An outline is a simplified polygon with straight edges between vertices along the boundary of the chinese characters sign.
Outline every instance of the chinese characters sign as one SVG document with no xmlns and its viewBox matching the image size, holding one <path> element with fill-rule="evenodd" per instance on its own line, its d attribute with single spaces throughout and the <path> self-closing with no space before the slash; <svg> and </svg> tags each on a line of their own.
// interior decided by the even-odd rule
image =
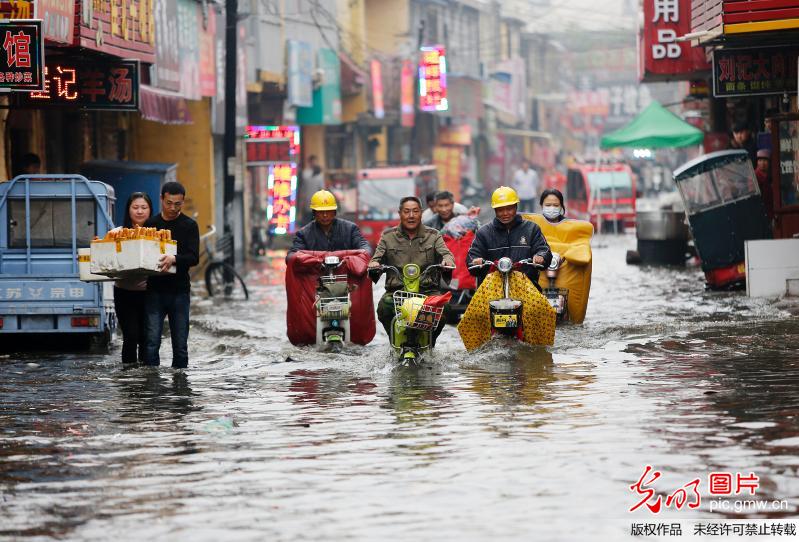
<svg viewBox="0 0 799 542">
<path fill-rule="evenodd" d="M 373 59 L 370 64 L 372 88 L 373 110 L 375 118 L 380 119 L 384 118 L 385 115 L 383 89 L 382 68 L 380 61 L 376 59 Z"/>
<path fill-rule="evenodd" d="M 422 111 L 448 111 L 446 75 L 447 71 L 445 50 L 443 46 L 434 46 L 432 47 L 422 47 L 419 68 L 419 90 L 420 102 L 419 106 Z"/>
<path fill-rule="evenodd" d="M 0 89 L 7 91 L 25 91 L 42 89 L 43 83 L 43 47 L 41 33 L 41 21 L 19 21 L 0 22 L 0 45 L 2 49 L 0 53 Z"/>
<path fill-rule="evenodd" d="M 300 150 L 300 132 L 298 126 L 248 126 L 245 137 L 247 152 L 247 167 L 253 172 L 266 163 L 268 168 L 266 199 L 266 214 L 267 228 L 270 234 L 281 235 L 294 232 L 295 228 L 297 185 L 297 161 Z"/>
<path fill-rule="evenodd" d="M 799 49 L 786 47 L 771 47 L 758 49 L 716 49 L 713 54 L 713 92 L 716 97 L 794 93 L 797 89 L 797 60 Z"/>
<path fill-rule="evenodd" d="M 36 18 L 35 8 L 33 0 L 2 0 L 0 3 L 0 18 L 5 19 L 32 19 Z"/>
<path fill-rule="evenodd" d="M 19 96 L 19 107 L 58 107 L 69 106 L 83 109 L 104 110 L 137 110 L 139 102 L 139 62 L 122 60 L 104 63 L 96 61 L 83 63 L 74 59 L 57 59 L 49 61 L 45 69 L 45 82 L 43 90 Z"/>
<path fill-rule="evenodd" d="M 268 228 L 270 232 L 279 235 L 294 232 L 295 226 L 297 175 L 296 163 L 289 164 L 275 164 L 269 166 L 268 186 L 269 194 L 267 213 Z"/>
<path fill-rule="evenodd" d="M 642 81 L 654 81 L 668 79 L 687 79 L 695 77 L 695 72 L 709 70 L 703 47 L 692 47 L 689 41 L 677 41 L 678 38 L 690 32 L 691 24 L 691 0 L 644 0 L 644 24 L 640 35 L 642 60 L 639 75 Z"/>
<path fill-rule="evenodd" d="M 79 0 L 79 17 L 76 45 L 120 57 L 134 59 L 149 63 L 155 63 L 155 27 L 154 0 Z"/>
</svg>

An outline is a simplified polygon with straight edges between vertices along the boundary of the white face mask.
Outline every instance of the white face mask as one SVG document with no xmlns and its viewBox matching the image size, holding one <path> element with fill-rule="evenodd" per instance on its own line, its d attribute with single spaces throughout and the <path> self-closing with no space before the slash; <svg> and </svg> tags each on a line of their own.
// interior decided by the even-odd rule
<svg viewBox="0 0 799 542">
<path fill-rule="evenodd" d="M 559 218 L 562 214 L 562 208 L 558 206 L 557 207 L 545 206 L 542 211 L 545 218 L 552 220 Z"/>
</svg>

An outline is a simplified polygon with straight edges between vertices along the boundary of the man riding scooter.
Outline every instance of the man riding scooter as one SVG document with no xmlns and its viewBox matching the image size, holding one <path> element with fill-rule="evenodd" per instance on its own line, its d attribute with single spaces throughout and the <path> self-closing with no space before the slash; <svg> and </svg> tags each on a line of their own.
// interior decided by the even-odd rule
<svg viewBox="0 0 799 542">
<path fill-rule="evenodd" d="M 383 233 L 369 265 L 370 271 L 376 272 L 384 265 L 402 269 L 409 264 L 416 264 L 422 273 L 429 266 L 441 264 L 447 267 L 455 267 L 454 257 L 445 244 L 441 235 L 437 230 L 424 226 L 421 221 L 422 205 L 418 198 L 411 196 L 401 199 L 399 209 L 400 225 Z M 386 292 L 378 303 L 377 316 L 387 333 L 391 338 L 391 325 L 396 313 L 393 293 L 404 288 L 403 278 L 388 273 L 386 279 Z M 438 272 L 425 277 L 419 288 L 419 293 L 430 295 L 441 294 Z M 445 324 L 447 310 L 445 306 L 444 316 L 433 331 L 433 345 Z"/>
<path fill-rule="evenodd" d="M 529 259 L 536 265 L 546 267 L 551 263 L 552 255 L 549 246 L 538 225 L 521 217 L 517 213 L 520 200 L 515 190 L 502 186 L 495 190 L 492 196 L 492 207 L 495 211 L 495 219 L 479 229 L 467 256 L 467 264 L 471 271 L 480 281 L 487 274 L 488 268 L 471 269 L 488 261 L 496 261 L 503 257 L 509 257 L 514 263 Z M 526 266 L 524 273 L 538 288 L 538 270 L 532 266 Z"/>
<path fill-rule="evenodd" d="M 297 232 L 287 256 L 287 260 L 300 250 L 324 251 L 353 250 L 362 250 L 371 255 L 372 251 L 367 241 L 363 238 L 359 229 L 356 224 L 336 217 L 338 207 L 334 195 L 326 190 L 320 190 L 312 195 L 310 205 L 314 219 Z"/>
<path fill-rule="evenodd" d="M 500 187 L 492 194 L 492 204 L 496 217 L 493 221 L 479 229 L 466 258 L 470 273 L 479 278 L 480 283 L 457 328 L 467 350 L 472 350 L 488 342 L 493 336 L 500 335 L 533 345 L 550 345 L 554 343 L 555 311 L 541 294 L 541 289 L 537 282 L 539 269 L 550 264 L 552 254 L 539 226 L 517 215 L 519 200 L 517 193 L 509 187 Z"/>
<path fill-rule="evenodd" d="M 372 340 L 375 330 L 371 283 L 367 275 L 367 264 L 372 251 L 355 224 L 336 217 L 337 203 L 332 193 L 322 189 L 312 195 L 310 205 L 315 219 L 298 231 L 286 258 L 286 288 L 289 301 L 287 311 L 287 328 L 290 341 L 296 345 L 345 343 L 366 344 Z"/>
</svg>

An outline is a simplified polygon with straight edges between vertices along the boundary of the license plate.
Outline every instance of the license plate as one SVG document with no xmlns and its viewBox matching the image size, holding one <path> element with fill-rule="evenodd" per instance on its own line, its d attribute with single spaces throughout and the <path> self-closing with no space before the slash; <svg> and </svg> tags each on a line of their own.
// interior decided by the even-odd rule
<svg viewBox="0 0 799 542">
<path fill-rule="evenodd" d="M 514 328 L 518 327 L 518 322 L 517 315 L 513 314 L 498 314 L 494 316 L 494 327 L 499 328 Z"/>
</svg>

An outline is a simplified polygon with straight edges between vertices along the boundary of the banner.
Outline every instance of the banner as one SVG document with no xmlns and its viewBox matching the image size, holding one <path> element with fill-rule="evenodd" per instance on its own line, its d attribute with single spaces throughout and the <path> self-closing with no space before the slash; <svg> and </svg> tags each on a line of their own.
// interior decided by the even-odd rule
<svg viewBox="0 0 799 542">
<path fill-rule="evenodd" d="M 200 85 L 199 48 L 199 32 L 198 17 L 199 5 L 193 0 L 177 0 L 178 24 L 179 66 L 180 75 L 181 93 L 186 99 L 195 100 L 200 100 L 202 97 Z"/>
<path fill-rule="evenodd" d="M 156 6 L 154 11 L 156 38 L 155 45 L 156 51 L 156 61 L 151 70 L 151 77 L 153 86 L 167 90 L 180 91 L 181 87 L 180 80 L 178 33 L 177 1 L 173 0 L 154 0 Z"/>
<path fill-rule="evenodd" d="M 373 108 L 375 118 L 379 119 L 383 119 L 385 115 L 383 96 L 383 90 L 382 71 L 380 61 L 374 58 L 370 63 L 371 73 Z"/>
<path fill-rule="evenodd" d="M 198 18 L 198 24 L 202 29 L 199 36 L 199 64 L 200 92 L 203 97 L 212 97 L 216 95 L 216 53 L 215 48 L 217 17 L 216 10 L 210 6 L 204 18 L 202 9 L 197 10 Z"/>
<path fill-rule="evenodd" d="M 297 40 L 288 40 L 287 44 L 288 66 L 288 102 L 290 106 L 301 107 L 313 107 L 313 85 L 312 81 L 314 64 L 313 63 L 313 51 L 312 47 L 309 43 Z"/>
<path fill-rule="evenodd" d="M 461 175 L 461 164 L 462 148 L 451 146 L 443 146 L 439 145 L 434 147 L 433 152 L 433 162 L 436 166 L 439 182 L 439 186 L 441 190 L 446 190 L 452 193 L 456 201 L 460 201 Z"/>
<path fill-rule="evenodd" d="M 401 77 L 401 126 L 406 127 L 413 127 L 415 120 L 415 113 L 414 102 L 415 98 L 414 91 L 414 69 L 413 62 L 409 60 L 404 60 L 402 64 Z"/>
<path fill-rule="evenodd" d="M 445 50 L 443 45 L 428 47 L 422 47 L 419 68 L 419 82 L 420 110 L 431 112 L 448 110 L 447 87 L 447 68 Z"/>
<path fill-rule="evenodd" d="M 337 53 L 331 49 L 324 48 L 318 50 L 317 64 L 322 73 L 322 81 L 320 86 L 313 91 L 313 106 L 309 108 L 301 107 L 297 109 L 297 123 L 303 125 L 329 125 L 340 124 L 342 110 L 340 88 L 340 61 Z"/>
</svg>

